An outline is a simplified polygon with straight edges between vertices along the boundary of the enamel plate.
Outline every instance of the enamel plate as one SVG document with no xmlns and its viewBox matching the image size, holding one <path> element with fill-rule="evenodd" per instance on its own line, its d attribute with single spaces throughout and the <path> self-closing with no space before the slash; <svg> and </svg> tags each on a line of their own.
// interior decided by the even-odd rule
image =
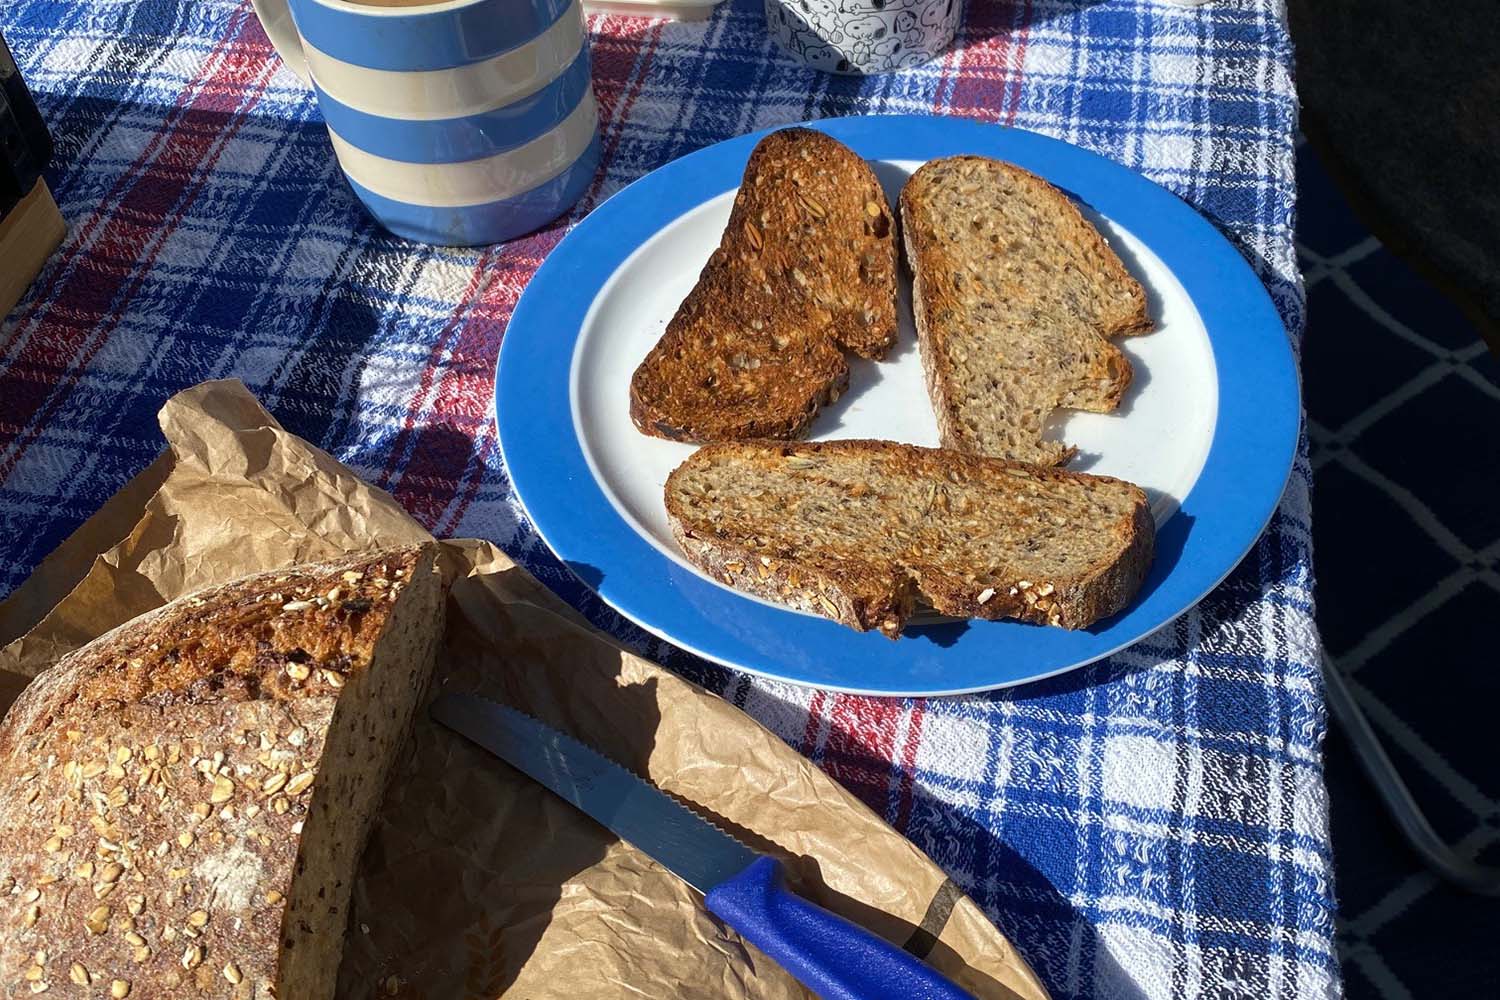
<svg viewBox="0 0 1500 1000">
<path fill-rule="evenodd" d="M 781 680 L 823 688 L 884 695 L 936 695 L 1005 687 L 1078 667 L 1134 643 L 1188 610 L 1232 570 L 1261 533 L 1282 494 L 1293 460 L 1299 425 L 1299 387 L 1287 336 L 1266 291 L 1239 253 L 1187 204 L 1137 174 L 1079 148 L 1029 132 L 951 118 L 903 116 L 835 119 L 813 123 L 872 162 L 893 205 L 904 179 L 927 159 L 968 152 L 1008 160 L 1044 177 L 1073 197 L 1147 289 L 1155 332 L 1117 341 L 1135 366 L 1135 380 L 1115 414 L 1066 413 L 1049 431 L 1079 448 L 1069 468 L 1126 478 L 1146 488 L 1158 526 L 1155 561 L 1137 599 L 1122 613 L 1081 632 L 1007 622 L 916 622 L 896 642 L 741 594 L 688 565 L 669 534 L 662 495 L 665 478 L 694 448 L 637 433 L 627 412 L 630 374 L 660 336 L 720 238 L 749 152 L 764 133 L 743 136 L 694 152 L 643 177 L 594 210 L 554 250 L 526 288 L 505 335 L 498 363 L 496 413 L 504 458 L 517 493 L 540 534 L 566 564 L 620 612 L 669 641 L 721 664 Z M 899 345 L 885 362 L 852 361 L 848 392 L 814 421 L 812 439 L 881 438 L 934 447 L 938 442 L 904 291 Z"/>
</svg>

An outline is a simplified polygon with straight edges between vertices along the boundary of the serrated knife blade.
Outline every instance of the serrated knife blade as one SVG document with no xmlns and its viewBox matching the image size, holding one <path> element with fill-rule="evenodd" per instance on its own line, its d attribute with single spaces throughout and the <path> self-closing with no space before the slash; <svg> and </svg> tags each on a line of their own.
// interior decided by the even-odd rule
<svg viewBox="0 0 1500 1000">
<path fill-rule="evenodd" d="M 429 711 L 434 719 L 519 769 L 704 893 L 706 907 L 825 1000 L 960 1000 L 971 996 L 913 956 L 864 929 L 790 892 L 783 883 L 778 861 L 758 854 L 656 787 L 577 740 L 516 709 L 477 696 L 449 693 L 436 698 Z"/>
<path fill-rule="evenodd" d="M 515 709 L 477 697 L 446 695 L 433 702 L 432 717 L 514 766 L 599 822 L 703 893 L 746 869 L 759 856 L 737 839 L 719 829 L 628 770 L 571 737 Z"/>
</svg>

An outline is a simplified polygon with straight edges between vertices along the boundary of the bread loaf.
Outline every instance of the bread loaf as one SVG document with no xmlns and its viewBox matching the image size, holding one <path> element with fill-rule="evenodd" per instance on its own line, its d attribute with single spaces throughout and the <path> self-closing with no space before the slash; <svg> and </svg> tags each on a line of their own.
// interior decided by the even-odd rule
<svg viewBox="0 0 1500 1000">
<path fill-rule="evenodd" d="M 240 1000 L 325 1000 L 333 994 L 355 869 L 385 782 L 432 670 L 443 621 L 443 586 L 429 545 L 258 575 L 188 596 L 115 629 L 60 661 L 33 681 L 0 725 L 0 997 L 133 997 L 149 1000 L 219 997 Z"/>
<path fill-rule="evenodd" d="M 865 630 L 876 628 L 895 639 L 919 601 L 958 617 L 1010 618 L 1068 628 L 1082 628 L 1123 608 L 1139 588 L 1153 555 L 1154 523 L 1143 491 L 1122 480 L 882 441 L 845 440 L 794 444 L 770 442 L 721 443 L 702 448 L 669 475 L 664 492 L 672 532 L 690 559 L 727 585 Z"/>
</svg>

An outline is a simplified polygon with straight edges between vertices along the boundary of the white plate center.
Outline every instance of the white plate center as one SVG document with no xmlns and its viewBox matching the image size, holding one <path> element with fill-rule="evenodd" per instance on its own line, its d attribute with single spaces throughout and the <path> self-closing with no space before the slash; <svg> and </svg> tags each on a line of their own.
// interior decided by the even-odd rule
<svg viewBox="0 0 1500 1000">
<path fill-rule="evenodd" d="M 696 447 L 646 436 L 636 430 L 629 416 L 629 381 L 634 370 L 661 335 L 721 237 L 733 204 L 730 190 L 671 221 L 620 265 L 594 299 L 576 343 L 570 381 L 571 407 L 577 435 L 590 468 L 607 497 L 631 527 L 671 559 L 688 568 L 669 532 L 662 495 L 666 478 Z M 1048 433 L 1078 447 L 1069 469 L 1121 477 L 1147 490 L 1158 525 L 1171 516 L 1197 480 L 1211 444 L 1217 414 L 1217 380 L 1213 354 L 1202 319 L 1183 287 L 1157 256 L 1130 232 L 1083 206 L 1084 212 L 1147 290 L 1155 332 L 1117 341 L 1133 365 L 1135 378 L 1116 413 L 1102 414 L 1060 411 Z M 872 438 L 936 447 L 939 435 L 924 385 L 904 277 L 898 345 L 883 363 L 851 358 L 849 389 L 838 403 L 822 412 L 813 425 L 810 439 Z M 918 161 L 887 161 L 874 164 L 892 204 Z"/>
</svg>

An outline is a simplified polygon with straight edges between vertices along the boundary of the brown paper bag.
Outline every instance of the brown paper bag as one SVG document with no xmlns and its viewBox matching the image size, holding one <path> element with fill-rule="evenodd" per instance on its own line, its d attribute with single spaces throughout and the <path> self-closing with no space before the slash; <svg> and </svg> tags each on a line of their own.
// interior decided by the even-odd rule
<svg viewBox="0 0 1500 1000">
<path fill-rule="evenodd" d="M 421 715 L 395 775 L 362 862 L 338 989 L 344 1000 L 632 997 L 792 998 L 808 996 L 788 975 L 706 912 L 696 894 L 649 859 L 519 773 Z M 471 690 L 518 706 L 578 737 L 693 805 L 758 849 L 783 858 L 797 891 L 916 952 L 980 997 L 1045 998 L 1040 982 L 1006 940 L 926 857 L 817 768 L 734 707 L 666 671 L 617 648 L 490 544 L 471 540 L 444 543 L 444 561 L 454 578 L 447 642 L 433 691 Z M 330 456 L 283 430 L 238 382 L 210 382 L 176 395 L 160 412 L 169 450 L 77 530 L 0 609 L 0 709 L 23 683 L 60 656 L 134 616 L 188 592 L 251 572 L 429 537 L 387 494 L 364 483 Z"/>
</svg>

